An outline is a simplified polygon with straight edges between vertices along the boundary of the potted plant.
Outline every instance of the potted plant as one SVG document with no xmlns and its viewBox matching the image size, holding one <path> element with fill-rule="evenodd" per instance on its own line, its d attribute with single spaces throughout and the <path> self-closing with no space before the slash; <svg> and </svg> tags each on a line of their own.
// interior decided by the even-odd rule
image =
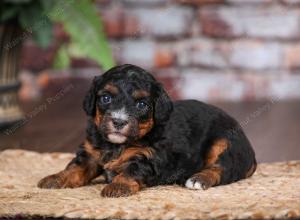
<svg viewBox="0 0 300 220">
<path fill-rule="evenodd" d="M 0 17 L 0 127 L 22 119 L 23 115 L 18 103 L 17 93 L 20 86 L 18 79 L 18 69 L 20 58 L 20 53 L 23 41 L 30 37 L 34 39 L 38 45 L 44 48 L 48 46 L 52 38 L 52 30 L 54 21 L 62 24 L 65 30 L 70 36 L 70 42 L 61 46 L 57 52 L 56 63 L 63 67 L 68 67 L 70 58 L 75 52 L 77 56 L 87 57 L 94 60 L 105 70 L 114 65 L 113 58 L 102 27 L 101 21 L 94 6 L 93 1 L 87 0 L 70 0 L 66 1 L 54 0 L 1 0 L 0 7 L 1 12 Z"/>
</svg>

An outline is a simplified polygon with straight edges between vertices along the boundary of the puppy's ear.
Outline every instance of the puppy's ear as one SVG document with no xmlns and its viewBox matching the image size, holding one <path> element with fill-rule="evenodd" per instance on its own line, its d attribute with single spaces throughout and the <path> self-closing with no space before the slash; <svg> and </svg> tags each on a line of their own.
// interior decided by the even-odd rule
<svg viewBox="0 0 300 220">
<path fill-rule="evenodd" d="M 101 76 L 95 76 L 93 80 L 92 85 L 88 91 L 84 99 L 83 104 L 83 108 L 87 115 L 90 116 L 95 116 L 96 109 L 96 105 L 97 91 L 98 93 L 97 89 L 98 85 L 100 85 L 101 82 L 103 77 Z"/>
<path fill-rule="evenodd" d="M 155 103 L 154 116 L 156 123 L 163 123 L 167 120 L 168 120 L 170 114 L 173 109 L 173 104 L 170 98 L 167 93 L 164 89 L 162 85 L 158 83 L 155 87 L 156 87 L 156 98 Z"/>
</svg>

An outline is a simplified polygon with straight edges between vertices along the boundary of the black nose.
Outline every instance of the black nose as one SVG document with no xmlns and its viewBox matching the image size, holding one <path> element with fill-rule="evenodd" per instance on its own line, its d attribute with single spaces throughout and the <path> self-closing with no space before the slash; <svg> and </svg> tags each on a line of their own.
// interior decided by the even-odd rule
<svg viewBox="0 0 300 220">
<path fill-rule="evenodd" d="M 120 129 L 124 127 L 128 122 L 128 121 L 120 119 L 112 119 L 113 124 L 116 129 Z"/>
</svg>

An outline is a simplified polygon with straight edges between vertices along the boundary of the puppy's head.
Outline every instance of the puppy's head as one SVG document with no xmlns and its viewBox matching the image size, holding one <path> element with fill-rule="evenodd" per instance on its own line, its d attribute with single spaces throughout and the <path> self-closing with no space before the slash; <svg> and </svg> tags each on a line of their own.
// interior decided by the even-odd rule
<svg viewBox="0 0 300 220">
<path fill-rule="evenodd" d="M 108 142 L 119 144 L 140 139 L 152 130 L 155 125 L 164 123 L 168 118 L 173 106 L 169 97 L 161 85 L 155 80 L 153 76 L 141 68 L 133 65 L 125 64 L 111 69 L 101 76 L 94 77 L 92 85 L 85 98 L 83 106 L 88 116 L 92 117 L 99 131 Z"/>
</svg>

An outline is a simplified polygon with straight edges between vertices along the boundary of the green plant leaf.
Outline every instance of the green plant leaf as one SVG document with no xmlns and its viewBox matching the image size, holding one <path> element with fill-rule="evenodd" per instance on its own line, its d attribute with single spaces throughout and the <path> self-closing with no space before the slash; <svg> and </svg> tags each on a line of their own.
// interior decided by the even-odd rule
<svg viewBox="0 0 300 220">
<path fill-rule="evenodd" d="M 45 48 L 49 46 L 49 42 L 50 43 L 53 36 L 53 28 L 52 24 L 49 20 L 48 18 L 45 18 L 40 21 L 41 23 L 37 25 L 35 29 L 33 29 L 33 38 L 37 43 L 40 47 Z"/>
<path fill-rule="evenodd" d="M 50 16 L 52 18 L 56 21 L 63 23 L 65 29 L 70 35 L 72 42 L 76 44 L 78 48 L 82 51 L 82 54 L 94 60 L 101 66 L 106 70 L 110 68 L 115 64 L 112 56 L 111 51 L 106 38 L 101 24 L 102 24 L 100 19 L 95 8 L 90 0 L 78 0 L 62 1 L 56 0 Z"/>
<path fill-rule="evenodd" d="M 19 8 L 18 6 L 13 6 L 15 7 L 5 7 L 3 11 L 0 16 L 0 21 L 2 22 L 10 19 L 17 16 Z"/>
<path fill-rule="evenodd" d="M 44 10 L 41 4 L 42 3 L 37 1 L 25 6 L 23 6 L 22 10 L 20 12 L 19 21 L 23 29 L 28 30 L 32 32 L 33 38 L 37 43 L 40 47 L 45 48 L 48 46 L 52 38 L 52 23 Z"/>
<path fill-rule="evenodd" d="M 23 5 L 21 11 L 20 9 L 19 22 L 21 24 L 22 29 L 32 29 L 35 23 L 41 18 L 42 14 L 41 9 L 39 4 L 25 4 L 27 5 Z"/>
<path fill-rule="evenodd" d="M 65 69 L 69 67 L 70 63 L 70 58 L 66 47 L 62 46 L 57 52 L 54 60 L 53 67 L 57 69 Z"/>
<path fill-rule="evenodd" d="M 49 13 L 50 11 L 54 6 L 53 2 L 54 3 L 55 2 L 48 0 L 40 0 L 41 7 L 42 7 L 44 12 Z"/>
<path fill-rule="evenodd" d="M 10 3 L 17 4 L 15 3 L 19 4 L 28 3 L 34 0 L 2 0 L 6 3 Z"/>
</svg>

